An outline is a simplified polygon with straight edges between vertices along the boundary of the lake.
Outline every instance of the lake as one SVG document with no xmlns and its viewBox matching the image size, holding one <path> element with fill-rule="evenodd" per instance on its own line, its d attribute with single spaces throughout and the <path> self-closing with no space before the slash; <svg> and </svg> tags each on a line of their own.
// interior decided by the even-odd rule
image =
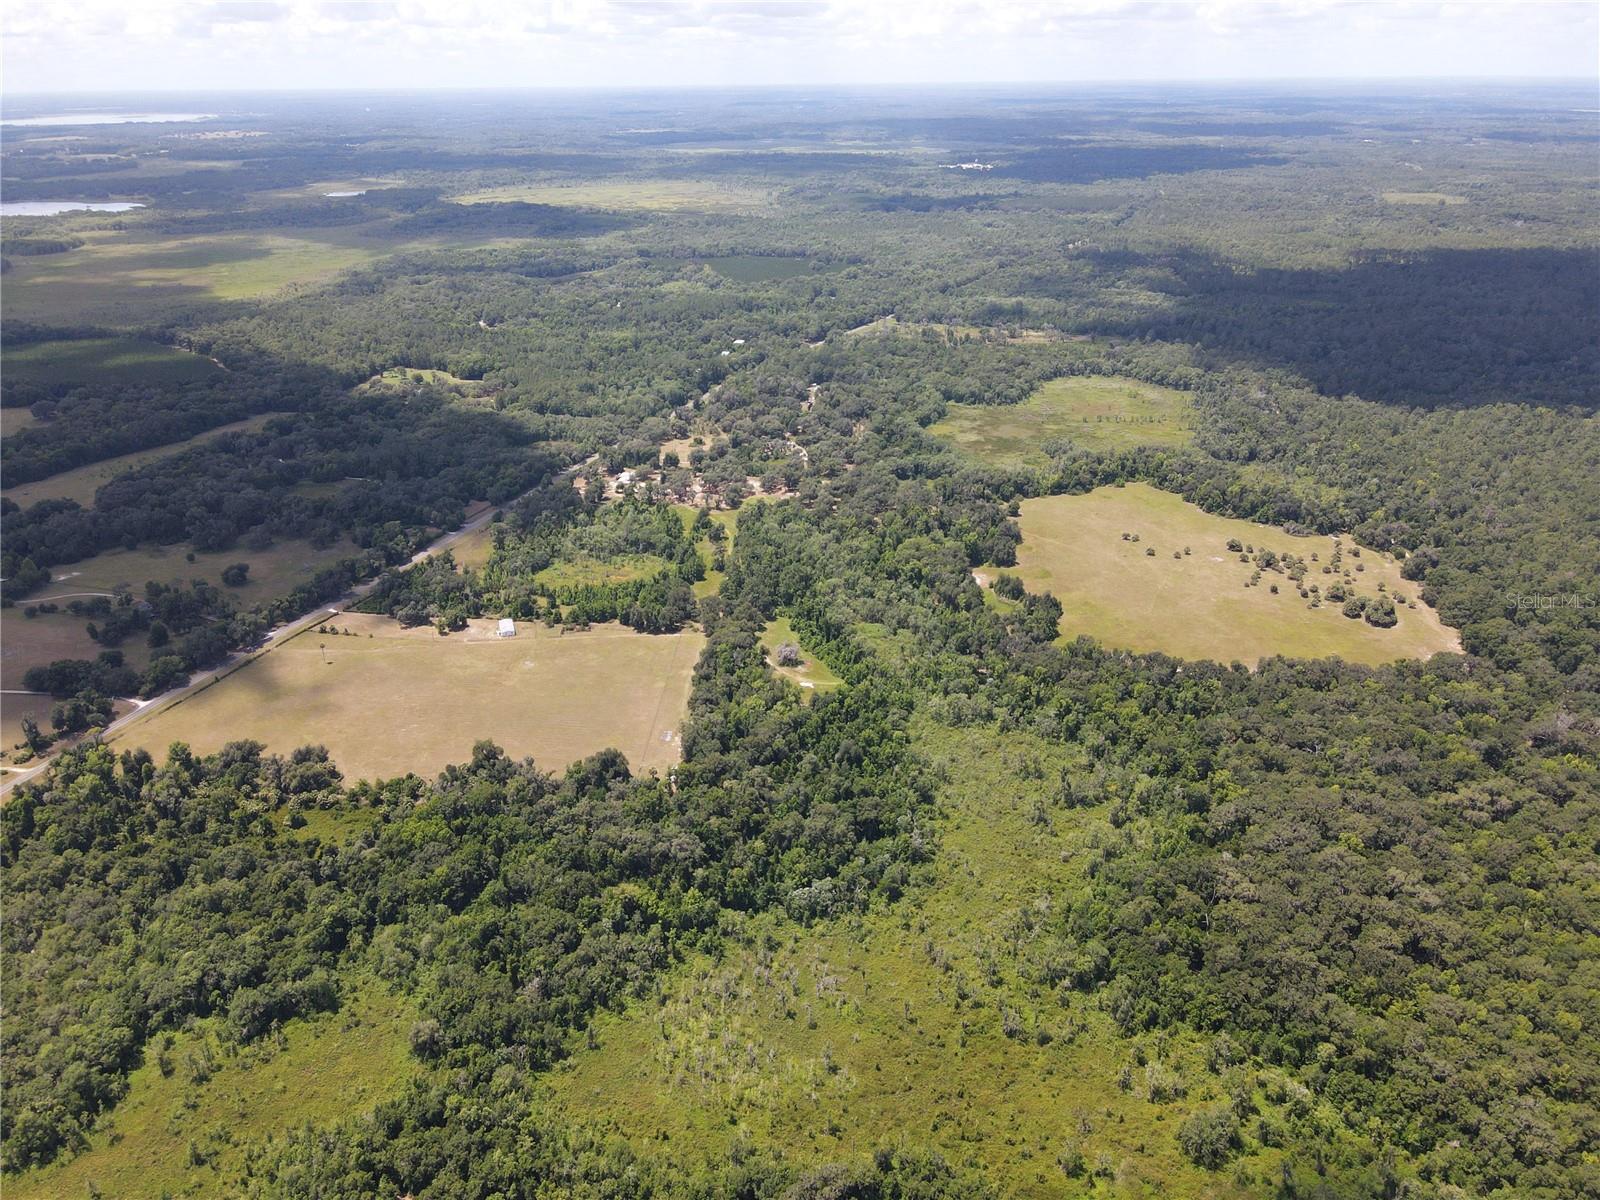
<svg viewBox="0 0 1600 1200">
<path fill-rule="evenodd" d="M 64 200 L 54 201 L 12 202 L 0 203 L 0 217 L 34 217 L 55 215 L 68 212 L 83 211 L 105 213 L 120 213 L 145 207 L 142 203 L 124 202 L 94 202 Z"/>
</svg>

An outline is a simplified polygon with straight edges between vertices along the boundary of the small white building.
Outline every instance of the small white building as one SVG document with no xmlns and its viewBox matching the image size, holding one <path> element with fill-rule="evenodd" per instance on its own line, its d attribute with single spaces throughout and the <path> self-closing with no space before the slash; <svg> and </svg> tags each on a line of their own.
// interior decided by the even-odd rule
<svg viewBox="0 0 1600 1200">
<path fill-rule="evenodd" d="M 509 618 L 501 618 L 498 623 L 497 636 L 503 638 L 510 638 L 516 636 L 516 627 L 513 619 Z"/>
</svg>

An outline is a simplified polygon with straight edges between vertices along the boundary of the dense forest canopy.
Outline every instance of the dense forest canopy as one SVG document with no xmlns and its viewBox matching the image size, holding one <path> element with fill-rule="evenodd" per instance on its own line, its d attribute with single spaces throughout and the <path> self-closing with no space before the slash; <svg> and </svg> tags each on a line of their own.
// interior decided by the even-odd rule
<svg viewBox="0 0 1600 1200">
<path fill-rule="evenodd" d="M 401 1079 L 381 1101 L 188 1154 L 196 1193 L 286 1197 L 800 1196 L 931 1197 L 1013 1194 L 994 1167 L 1025 1161 L 1043 1194 L 1310 1196 L 1556 1198 L 1600 1194 L 1600 416 L 1600 252 L 1593 99 L 1575 91 L 1494 89 L 1457 96 L 1132 88 L 1123 92 L 734 94 L 207 101 L 208 122 L 7 135 L 5 199 L 135 199 L 143 210 L 6 219 L 4 605 L 37 630 L 63 620 L 59 585 L 111 556 L 160 549 L 238 561 L 230 579 L 135 579 L 68 612 L 92 626 L 93 656 L 45 659 L 25 682 L 60 705 L 62 751 L 2 807 L 6 1186 L 46 1194 L 78 1162 L 98 1171 L 152 1063 L 171 1078 L 178 1037 L 245 1064 L 374 987 L 414 1008 Z M 747 953 L 770 971 L 774 927 L 805 941 L 880 918 L 901 923 L 949 983 L 962 1032 L 1050 1055 L 1093 1041 L 1091 1089 L 1144 1095 L 1157 1117 L 1137 1153 L 1113 1155 L 1097 1104 L 980 1147 L 909 1092 L 896 1136 L 869 1146 L 834 1128 L 799 1152 L 737 1113 L 700 1148 L 573 1115 L 551 1097 L 564 1062 L 601 1053 L 596 1014 L 664 1014 L 671 980 Z M 518 761 L 488 742 L 437 778 L 348 779 L 324 748 L 125 751 L 83 731 L 260 643 L 270 629 L 370 582 L 355 608 L 448 637 L 479 618 L 705 633 L 674 770 L 638 771 L 613 749 L 575 763 Z M 1373 668 L 1332 659 L 1184 660 L 1073 638 L 1063 598 L 1002 573 L 1016 564 L 1022 500 L 1139 482 L 1178 493 L 1208 513 L 1345 538 L 1382 556 L 1460 638 L 1460 652 Z M 941 929 L 917 901 L 948 880 L 949 782 L 933 751 L 955 735 L 1028 743 L 985 805 L 1070 836 L 1062 885 L 1031 879 L 1010 910 Z M 1113 376 L 1181 391 L 1193 439 L 1107 449 L 1042 438 L 1032 467 L 987 461 L 936 434 L 951 405 L 1019 406 L 1052 379 Z M 339 550 L 337 561 L 266 596 L 238 591 L 284 543 Z M 837 685 L 808 692 L 778 672 L 761 639 L 779 623 Z M 482 560 L 413 554 L 472 513 L 490 524 Z M 973 981 L 950 964 L 1002 920 Z M 62 481 L 97 467 L 106 474 L 74 498 Z"/>
</svg>

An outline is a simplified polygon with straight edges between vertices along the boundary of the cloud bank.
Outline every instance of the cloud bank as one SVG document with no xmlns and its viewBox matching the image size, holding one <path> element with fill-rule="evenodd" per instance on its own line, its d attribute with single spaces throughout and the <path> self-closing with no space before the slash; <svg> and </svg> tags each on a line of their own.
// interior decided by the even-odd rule
<svg viewBox="0 0 1600 1200">
<path fill-rule="evenodd" d="M 11 0 L 2 36 L 7 93 L 133 89 L 572 87 L 1145 80 L 1455 77 L 1594 77 L 1600 8 L 1592 3 L 1360 2 L 1353 0 L 1208 0 L 1183 4 L 1140 0 L 214 0 L 76 0 L 72 3 Z"/>
</svg>

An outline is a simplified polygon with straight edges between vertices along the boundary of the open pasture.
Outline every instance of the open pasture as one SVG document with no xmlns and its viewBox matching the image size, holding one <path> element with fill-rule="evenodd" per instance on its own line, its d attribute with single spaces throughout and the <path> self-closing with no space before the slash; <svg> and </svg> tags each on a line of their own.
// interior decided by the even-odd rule
<svg viewBox="0 0 1600 1200">
<path fill-rule="evenodd" d="M 718 213 L 746 213 L 766 207 L 772 199 L 769 190 L 693 179 L 601 179 L 570 184 L 542 183 L 504 185 L 480 190 L 453 197 L 457 204 L 512 202 L 631 211 L 694 211 Z"/>
<path fill-rule="evenodd" d="M 28 407 L 13 407 L 0 408 L 0 438 L 8 438 L 23 430 L 39 423 Z"/>
<path fill-rule="evenodd" d="M 945 418 L 929 427 L 929 432 L 987 464 L 998 466 L 1047 466 L 1050 458 L 1043 449 L 1046 442 L 1069 439 L 1083 448 L 1096 451 L 1116 451 L 1142 446 L 1181 446 L 1191 441 L 1193 430 L 1192 404 L 1186 393 L 1122 377 L 1076 376 L 1048 381 L 1020 405 L 950 405 Z"/>
<path fill-rule="evenodd" d="M 1389 191 L 1382 193 L 1382 199 L 1389 204 L 1421 206 L 1451 206 L 1464 205 L 1468 203 L 1467 197 L 1456 194 L 1440 192 L 1416 191 Z"/>
<path fill-rule="evenodd" d="M 8 317 L 62 324 L 81 322 L 123 327 L 148 321 L 152 305 L 260 298 L 290 285 L 318 282 L 376 258 L 393 247 L 349 229 L 296 232 L 292 235 L 262 233 L 173 236 L 138 234 L 93 236 L 82 246 L 62 254 L 15 260 L 5 279 Z"/>
<path fill-rule="evenodd" d="M 211 429 L 186 440 L 120 455 L 5 489 L 2 494 L 23 508 L 47 499 L 71 499 L 86 507 L 92 506 L 98 489 L 118 476 L 169 456 L 208 439 L 226 433 L 260 431 L 277 413 L 265 413 Z"/>
<path fill-rule="evenodd" d="M 0 358 L 5 376 L 14 382 L 22 381 L 47 386 L 66 386 L 92 384 L 121 384 L 176 385 L 210 377 L 222 369 L 206 357 L 141 338 L 112 337 L 34 342 L 6 348 Z"/>
<path fill-rule="evenodd" d="M 543 768 L 560 772 L 572 761 L 612 746 L 624 752 L 635 772 L 676 764 L 693 668 L 705 639 L 698 633 L 646 636 L 613 624 L 567 634 L 519 621 L 516 638 L 495 638 L 493 621 L 474 621 L 467 632 L 442 638 L 428 625 L 408 630 L 385 617 L 343 613 L 329 623 L 352 634 L 318 634 L 314 628 L 270 649 L 220 681 L 117 734 L 118 747 L 143 746 L 159 756 L 172 741 L 184 741 L 205 754 L 239 738 L 254 738 L 283 753 L 305 744 L 324 744 L 348 778 L 390 777 L 412 771 L 427 775 L 469 758 L 475 741 L 490 738 L 515 757 L 532 756 Z"/>
<path fill-rule="evenodd" d="M 23 688 L 23 677 L 29 669 L 63 659 L 93 659 L 106 648 L 87 636 L 86 625 L 95 618 L 70 614 L 64 610 L 66 599 L 57 602 L 63 610 L 27 618 L 22 609 L 38 601 L 30 597 L 19 605 L 0 610 L 0 686 L 9 691 Z M 121 650 L 130 666 L 140 670 L 148 664 L 149 654 L 143 634 L 127 639 L 115 649 Z"/>
<path fill-rule="evenodd" d="M 1197 659 L 1254 663 L 1264 656 L 1327 657 L 1372 664 L 1459 650 L 1459 636 L 1418 600 L 1414 609 L 1398 599 L 1415 597 L 1418 586 L 1402 579 L 1397 561 L 1345 539 L 1342 569 L 1351 572 L 1345 584 L 1352 594 L 1375 597 L 1385 593 L 1396 598 L 1398 624 L 1385 629 L 1345 616 L 1336 602 L 1312 610 L 1287 575 L 1265 570 L 1257 586 L 1246 586 L 1254 567 L 1226 548 L 1229 540 L 1307 559 L 1317 556 L 1303 582 L 1326 589 L 1343 575 L 1320 573 L 1332 560 L 1336 539 L 1327 536 L 1295 537 L 1279 528 L 1214 516 L 1176 496 L 1141 483 L 1074 496 L 1060 495 L 1024 501 L 1021 518 L 1022 541 L 1015 570 L 1031 592 L 1052 592 L 1063 605 L 1062 636 L 1086 634 L 1112 646 Z"/>
<path fill-rule="evenodd" d="M 191 552 L 183 545 L 141 547 L 135 550 L 115 549 L 81 561 L 55 567 L 52 584 L 27 599 L 31 603 L 53 596 L 77 592 L 110 592 L 120 584 L 128 584 L 138 594 L 149 579 L 167 584 L 202 579 L 222 588 L 221 573 L 230 564 L 245 562 L 251 566 L 245 585 L 224 589 L 244 607 L 280 597 L 321 570 L 358 551 L 352 543 L 343 540 L 320 550 L 303 541 L 280 540 L 263 550 L 250 550 L 241 546 L 217 552 Z"/>
</svg>

